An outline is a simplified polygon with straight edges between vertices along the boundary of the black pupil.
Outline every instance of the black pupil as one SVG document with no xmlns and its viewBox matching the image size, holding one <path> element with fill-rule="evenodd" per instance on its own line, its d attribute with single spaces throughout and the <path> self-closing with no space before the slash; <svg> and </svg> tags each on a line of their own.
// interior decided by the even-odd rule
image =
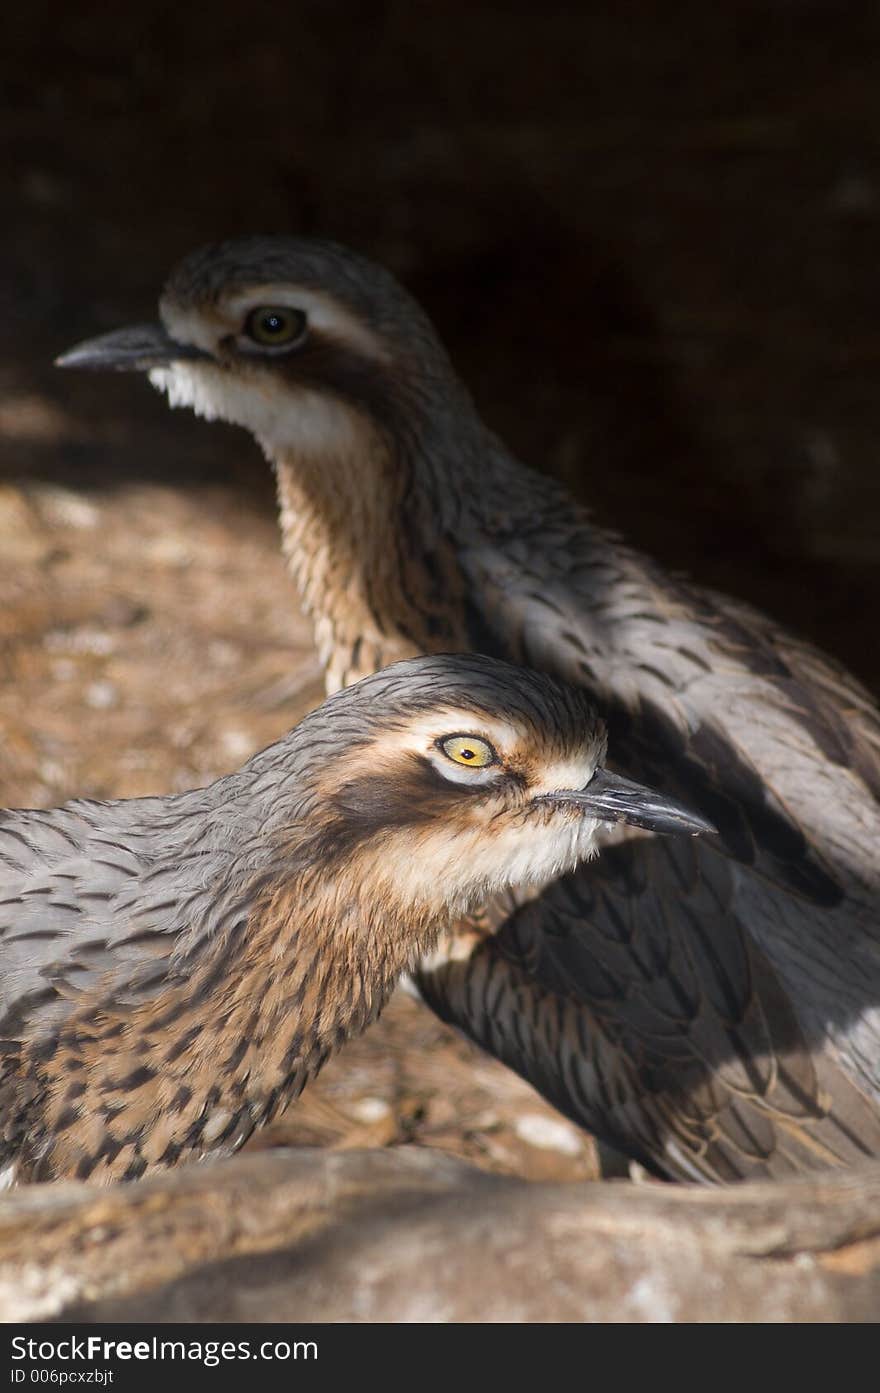
<svg viewBox="0 0 880 1393">
<path fill-rule="evenodd" d="M 277 334 L 284 331 L 287 323 L 283 317 L 274 313 L 264 315 L 262 322 L 262 327 L 265 332 L 271 335 Z"/>
<path fill-rule="evenodd" d="M 468 760 L 473 759 L 475 753 L 471 748 L 461 749 L 460 754 L 461 758 Z"/>
</svg>

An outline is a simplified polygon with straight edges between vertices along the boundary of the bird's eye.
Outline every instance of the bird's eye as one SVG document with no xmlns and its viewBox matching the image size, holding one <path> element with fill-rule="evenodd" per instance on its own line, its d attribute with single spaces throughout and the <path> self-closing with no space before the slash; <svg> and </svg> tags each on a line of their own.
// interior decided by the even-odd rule
<svg viewBox="0 0 880 1393">
<path fill-rule="evenodd" d="M 497 762 L 497 755 L 491 744 L 481 737 L 472 735 L 451 735 L 439 741 L 439 748 L 446 757 L 459 766 L 478 768 L 485 768 Z"/>
<path fill-rule="evenodd" d="M 306 315 L 300 310 L 289 307 L 260 306 L 249 312 L 244 325 L 244 334 L 255 343 L 264 348 L 289 349 L 302 343 L 306 336 L 308 324 Z"/>
</svg>

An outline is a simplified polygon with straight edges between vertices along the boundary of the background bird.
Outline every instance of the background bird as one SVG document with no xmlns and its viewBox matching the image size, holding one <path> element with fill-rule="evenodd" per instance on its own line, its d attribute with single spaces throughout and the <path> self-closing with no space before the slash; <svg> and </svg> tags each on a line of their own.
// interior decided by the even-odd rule
<svg viewBox="0 0 880 1393">
<path fill-rule="evenodd" d="M 334 1049 L 375 1019 L 399 977 L 451 919 L 514 883 L 540 885 L 593 853 L 599 823 L 624 819 L 656 830 L 700 832 L 708 825 L 680 806 L 603 770 L 605 732 L 583 693 L 485 658 L 465 656 L 404 661 L 331 698 L 276 744 L 208 787 L 176 796 L 110 802 L 76 801 L 56 810 L 0 812 L 0 1164 L 7 1178 L 130 1178 L 193 1156 L 233 1150 L 296 1095 Z"/>
<path fill-rule="evenodd" d="M 585 688 L 608 716 L 616 765 L 687 800 L 719 829 L 697 843 L 641 838 L 611 847 L 598 863 L 548 886 L 539 897 L 495 902 L 422 969 L 419 983 L 430 1005 L 528 1078 L 565 1113 L 661 1175 L 718 1180 L 839 1164 L 880 1153 L 880 946 L 878 942 L 880 718 L 871 697 L 838 666 L 743 604 L 688 584 L 595 527 L 564 490 L 516 462 L 480 419 L 422 311 L 388 273 L 341 247 L 300 239 L 255 237 L 208 247 L 176 268 L 161 299 L 162 323 L 108 335 L 65 354 L 62 365 L 146 370 L 172 403 L 248 427 L 276 468 L 284 545 L 333 690 L 392 660 L 415 653 L 470 648 L 554 673 Z"/>
</svg>

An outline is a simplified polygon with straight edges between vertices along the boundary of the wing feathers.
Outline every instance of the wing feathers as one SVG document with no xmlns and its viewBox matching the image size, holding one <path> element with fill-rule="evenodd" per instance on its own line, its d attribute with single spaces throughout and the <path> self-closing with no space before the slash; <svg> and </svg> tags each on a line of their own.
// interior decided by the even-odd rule
<svg viewBox="0 0 880 1393">
<path fill-rule="evenodd" d="M 773 970 L 735 918 L 731 872 L 719 857 L 714 880 L 693 874 L 693 844 L 641 838 L 608 849 L 599 861 L 564 878 L 512 914 L 496 934 L 484 937 L 468 959 L 441 961 L 420 974 L 419 985 L 432 1007 L 526 1078 L 568 1116 L 660 1175 L 718 1181 L 787 1174 L 821 1165 L 848 1164 L 868 1154 L 880 1154 L 880 1120 L 872 1103 L 852 1084 L 826 1051 L 811 1048 Z"/>
</svg>

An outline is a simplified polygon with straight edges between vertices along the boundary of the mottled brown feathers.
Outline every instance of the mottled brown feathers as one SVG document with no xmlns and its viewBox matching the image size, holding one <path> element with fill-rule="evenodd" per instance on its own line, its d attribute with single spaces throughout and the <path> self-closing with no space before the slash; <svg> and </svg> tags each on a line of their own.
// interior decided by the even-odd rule
<svg viewBox="0 0 880 1393">
<path fill-rule="evenodd" d="M 21 1179 L 134 1179 L 150 1170 L 208 1154 L 231 1151 L 297 1096 L 331 1053 L 375 1019 L 402 972 L 433 947 L 439 930 L 499 883 L 509 884 L 523 864 L 546 876 L 590 851 L 596 824 L 585 815 L 550 813 L 527 799 L 528 781 L 540 793 L 542 774 L 568 768 L 580 789 L 604 752 L 604 733 L 584 697 L 538 675 L 524 680 L 503 665 L 466 655 L 401 663 L 330 699 L 282 740 L 208 788 L 166 798 L 75 804 L 48 812 L 9 812 L 0 819 L 0 1115 L 0 1163 Z M 444 777 L 435 765 L 444 734 L 476 728 L 498 744 L 489 780 L 473 786 Z"/>
</svg>

